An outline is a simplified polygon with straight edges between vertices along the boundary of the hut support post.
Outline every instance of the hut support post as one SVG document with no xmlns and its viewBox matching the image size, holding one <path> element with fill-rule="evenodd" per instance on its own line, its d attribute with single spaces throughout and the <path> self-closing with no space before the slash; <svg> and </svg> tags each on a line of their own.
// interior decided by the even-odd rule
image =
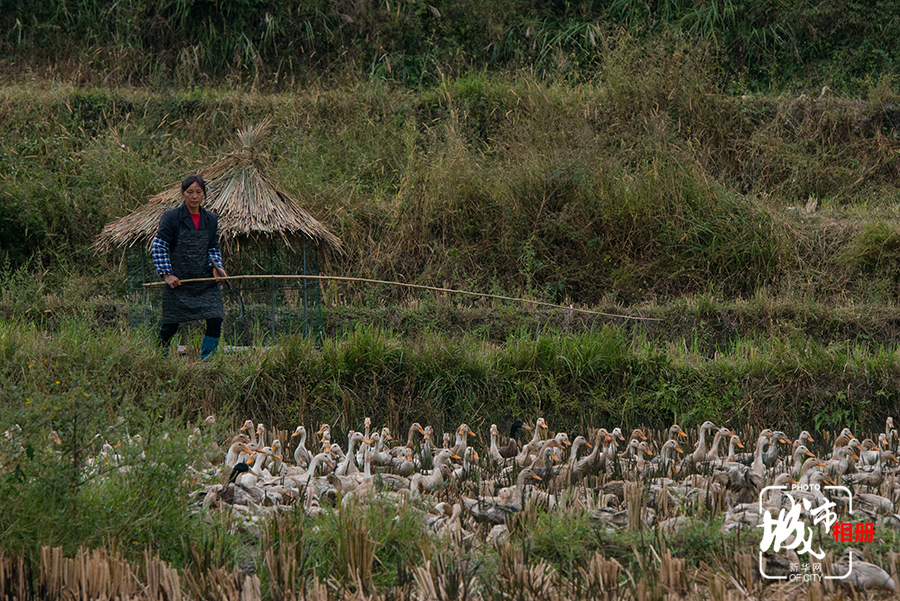
<svg viewBox="0 0 900 601">
<path fill-rule="evenodd" d="M 305 278 L 302 279 L 303 293 L 303 329 L 304 335 L 307 339 L 309 336 L 309 324 L 308 307 L 307 286 L 309 282 Z M 304 236 L 303 241 L 303 275 L 309 275 L 307 269 L 307 248 L 306 239 Z"/>
<path fill-rule="evenodd" d="M 276 307 L 275 282 L 274 278 L 270 278 L 268 281 L 270 295 L 270 333 L 272 341 L 274 341 L 276 337 Z M 275 256 L 276 250 L 271 239 L 269 241 L 269 272 L 272 276 L 276 274 L 276 267 Z"/>
<path fill-rule="evenodd" d="M 134 328 L 154 325 L 154 317 L 151 305 L 151 293 L 142 285 L 156 275 L 154 270 L 152 277 L 148 266 L 151 262 L 144 247 L 136 248 L 127 248 L 124 252 L 123 259 L 126 266 L 126 276 L 129 311 L 129 325 Z"/>
</svg>

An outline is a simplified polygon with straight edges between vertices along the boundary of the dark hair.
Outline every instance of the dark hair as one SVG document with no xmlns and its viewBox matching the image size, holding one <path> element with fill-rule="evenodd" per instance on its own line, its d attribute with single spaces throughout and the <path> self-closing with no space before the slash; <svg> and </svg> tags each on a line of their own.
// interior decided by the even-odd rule
<svg viewBox="0 0 900 601">
<path fill-rule="evenodd" d="M 181 185 L 181 191 L 184 192 L 194 183 L 198 183 L 205 195 L 206 193 L 206 186 L 205 182 L 201 176 L 197 175 L 191 175 L 184 179 Z"/>
</svg>

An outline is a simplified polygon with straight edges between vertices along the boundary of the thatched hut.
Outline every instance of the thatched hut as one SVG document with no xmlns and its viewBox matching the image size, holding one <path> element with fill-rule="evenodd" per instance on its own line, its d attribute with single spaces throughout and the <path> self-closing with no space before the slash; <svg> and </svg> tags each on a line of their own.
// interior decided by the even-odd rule
<svg viewBox="0 0 900 601">
<path fill-rule="evenodd" d="M 313 217 L 265 173 L 270 164 L 269 157 L 260 147 L 269 126 L 267 121 L 238 133 L 239 146 L 208 167 L 196 171 L 207 183 L 207 196 L 203 206 L 218 216 L 220 243 L 226 267 L 231 275 L 319 275 L 320 253 L 341 252 L 341 240 Z M 254 345 L 260 338 L 299 331 L 318 335 L 321 331 L 320 288 L 318 280 L 261 278 L 240 280 L 231 283 L 241 293 L 236 297 L 225 293 L 226 313 L 223 334 L 231 344 Z M 142 207 L 103 228 L 94 246 L 97 251 L 106 254 L 121 252 L 126 266 L 132 325 L 153 325 L 158 322 L 160 288 L 147 288 L 142 284 L 159 280 L 150 258 L 149 246 L 164 211 L 179 206 L 182 201 L 180 181 L 151 197 Z"/>
</svg>

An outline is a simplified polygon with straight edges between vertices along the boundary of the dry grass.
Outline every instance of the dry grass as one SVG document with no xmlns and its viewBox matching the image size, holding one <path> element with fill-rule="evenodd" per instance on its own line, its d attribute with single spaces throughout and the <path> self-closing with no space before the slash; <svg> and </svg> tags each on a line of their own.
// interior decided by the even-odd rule
<svg viewBox="0 0 900 601">
<path fill-rule="evenodd" d="M 0 591 L 4 597 L 24 600 L 30 598 L 31 594 L 32 577 L 30 566 L 22 556 L 8 556 L 0 551 Z"/>
<path fill-rule="evenodd" d="M 365 600 L 466 601 L 513 600 L 517 601 L 562 600 L 640 601 L 654 599 L 708 599 L 730 601 L 752 597 L 766 601 L 781 601 L 801 596 L 814 601 L 833 597 L 838 593 L 831 585 L 790 583 L 764 585 L 757 573 L 756 556 L 750 553 L 723 554 L 715 568 L 704 563 L 690 568 L 683 558 L 674 558 L 663 542 L 658 555 L 654 550 L 637 578 L 617 561 L 598 552 L 578 571 L 578 579 L 562 576 L 547 563 L 524 555 L 522 547 L 506 544 L 498 550 L 498 573 L 488 581 L 474 576 L 476 568 L 466 554 L 441 555 L 412 568 L 412 582 L 400 586 L 364 589 L 361 577 L 347 579 L 332 577 L 327 583 L 314 576 L 303 586 L 272 587 L 264 588 L 255 574 L 214 568 L 198 575 L 181 574 L 148 551 L 136 566 L 102 549 L 80 550 L 72 557 L 66 557 L 60 548 L 42 548 L 38 581 L 32 582 L 27 561 L 19 557 L 0 557 L 0 594 L 5 598 L 25 600 L 37 598 L 55 600 L 133 599 L 137 601 L 169 601 L 219 599 L 227 601 L 296 600 L 323 601 Z M 896 581 L 900 555 L 890 553 L 891 570 Z"/>
<path fill-rule="evenodd" d="M 172 97 L 128 89 L 4 89 L 0 98 L 0 118 L 16 135 L 0 142 L 0 161 L 12 176 L 0 182 L 0 194 L 9 195 L 9 241 L 0 237 L 14 261 L 65 238 L 66 252 L 87 250 L 96 233 L 135 202 L 158 194 L 160 181 L 173 181 L 203 165 L 213 179 L 229 174 L 228 194 L 243 195 L 242 201 L 219 207 L 229 220 L 271 236 L 275 225 L 324 237 L 278 190 L 262 202 L 275 181 L 342 241 L 346 254 L 332 259 L 325 269 L 346 275 L 517 294 L 567 303 L 651 301 L 710 290 L 727 298 L 751 298 L 759 289 L 839 300 L 878 294 L 883 298 L 896 275 L 892 237 L 898 223 L 890 208 L 898 174 L 896 163 L 891 90 L 872 98 L 737 97 L 722 93 L 715 81 L 715 61 L 703 50 L 673 36 L 651 43 L 621 32 L 613 34 L 597 79 L 575 83 L 527 77 L 469 74 L 415 92 L 377 83 L 332 89 L 316 86 L 281 95 L 199 92 Z M 409 301 L 409 293 L 334 284 L 326 293 L 329 299 L 349 303 Z M 234 130 L 268 119 L 273 123 L 267 147 L 233 146 Z M 151 237 L 162 209 L 180 202 L 174 186 L 149 214 L 129 225 Z M 106 249 L 133 242 L 111 239 L 109 229 L 98 242 Z"/>
<path fill-rule="evenodd" d="M 373 566 L 375 558 L 374 547 L 374 541 L 369 533 L 366 521 L 352 509 L 348 510 L 341 509 L 341 513 L 338 546 L 339 564 L 344 571 L 340 580 L 348 586 L 363 598 L 367 597 L 373 594 L 375 590 L 373 579 Z"/>
<path fill-rule="evenodd" d="M 97 599 L 128 599 L 181 601 L 183 597 L 180 573 L 165 562 L 161 561 L 149 550 L 145 553 L 143 563 L 135 568 L 119 555 L 110 555 L 103 549 L 79 550 L 73 558 L 64 557 L 62 548 L 43 547 L 41 551 L 40 580 L 38 586 L 40 598 L 53 600 L 70 599 L 81 601 L 89 601 Z"/>
<path fill-rule="evenodd" d="M 192 599 L 221 599 L 229 601 L 262 601 L 262 596 L 259 578 L 253 574 L 243 574 L 237 571 L 232 572 L 222 567 L 212 567 L 195 579 L 186 575 L 185 580 L 187 592 L 186 597 Z"/>
</svg>

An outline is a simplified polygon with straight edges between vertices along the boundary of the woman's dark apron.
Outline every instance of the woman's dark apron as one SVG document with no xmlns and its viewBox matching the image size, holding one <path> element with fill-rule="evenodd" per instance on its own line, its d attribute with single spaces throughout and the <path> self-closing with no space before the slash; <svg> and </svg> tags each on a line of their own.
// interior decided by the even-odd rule
<svg viewBox="0 0 900 601">
<path fill-rule="evenodd" d="M 164 287 L 162 302 L 162 323 L 179 323 L 214 318 L 223 318 L 223 304 L 220 290 L 217 282 L 196 282 L 183 284 L 175 288 Z M 197 278 L 213 278 L 213 271 L 208 262 L 209 233 L 205 230 L 179 230 L 177 243 L 170 254 L 170 258 L 174 274 L 181 280 Z"/>
</svg>

